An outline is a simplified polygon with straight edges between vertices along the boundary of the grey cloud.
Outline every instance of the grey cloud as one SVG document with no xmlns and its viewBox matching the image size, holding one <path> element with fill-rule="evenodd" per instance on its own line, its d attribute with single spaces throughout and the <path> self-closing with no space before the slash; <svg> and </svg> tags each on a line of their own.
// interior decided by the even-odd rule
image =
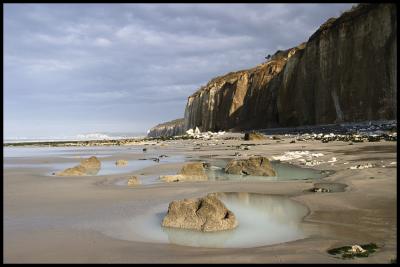
<svg viewBox="0 0 400 267">
<path fill-rule="evenodd" d="M 274 53 L 278 49 L 286 49 L 305 41 L 328 17 L 337 16 L 352 4 L 149 4 L 5 4 L 4 9 L 4 97 L 6 134 L 30 131 L 31 124 L 23 123 L 29 116 L 32 121 L 41 120 L 50 124 L 42 124 L 43 135 L 58 135 L 63 126 L 52 127 L 51 122 L 65 121 L 64 130 L 78 133 L 92 125 L 94 130 L 104 127 L 103 131 L 118 130 L 118 126 L 125 131 L 144 131 L 149 127 L 166 120 L 182 117 L 187 97 L 215 76 L 261 64 L 266 54 Z"/>
</svg>

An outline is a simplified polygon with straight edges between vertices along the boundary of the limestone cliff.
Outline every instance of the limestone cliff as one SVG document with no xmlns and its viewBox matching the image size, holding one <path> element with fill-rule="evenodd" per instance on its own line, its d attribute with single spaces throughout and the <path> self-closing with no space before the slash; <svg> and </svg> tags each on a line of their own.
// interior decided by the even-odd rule
<svg viewBox="0 0 400 267">
<path fill-rule="evenodd" d="M 197 126 L 203 131 L 236 130 L 320 124 L 396 118 L 397 104 L 397 21 L 396 6 L 392 4 L 361 4 L 336 18 L 331 18 L 325 23 L 311 36 L 307 42 L 286 51 L 279 51 L 268 61 L 254 68 L 231 73 L 213 79 L 188 98 L 185 111 L 184 128 L 189 129 Z"/>
<path fill-rule="evenodd" d="M 182 118 L 178 119 L 164 123 L 157 125 L 149 130 L 148 135 L 148 137 L 152 137 L 171 136 L 180 135 L 184 134 L 184 119 Z"/>
</svg>

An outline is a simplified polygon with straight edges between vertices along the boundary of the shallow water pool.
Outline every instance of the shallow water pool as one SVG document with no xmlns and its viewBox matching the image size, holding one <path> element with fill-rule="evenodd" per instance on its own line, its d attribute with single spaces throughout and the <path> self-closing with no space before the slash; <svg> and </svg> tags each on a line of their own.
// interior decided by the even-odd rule
<svg viewBox="0 0 400 267">
<path fill-rule="evenodd" d="M 176 163 L 185 161 L 185 157 L 180 155 L 179 155 L 162 158 L 161 157 L 158 163 L 150 159 L 142 160 L 128 160 L 128 165 L 124 166 L 116 166 L 114 160 L 104 160 L 99 157 L 99 159 L 101 162 L 101 169 L 95 175 L 108 175 L 129 173 L 144 168 L 158 164 L 167 163 Z M 89 158 L 87 157 L 80 157 L 80 156 L 76 159 L 68 162 L 56 163 L 45 163 L 41 164 L 27 163 L 5 163 L 2 165 L 6 168 L 44 168 L 48 169 L 47 175 L 52 175 L 57 172 L 73 167 L 79 164 L 82 159 Z M 127 185 L 127 179 L 126 182 Z"/>
<path fill-rule="evenodd" d="M 319 179 L 325 177 L 326 177 L 332 173 L 331 171 L 322 171 L 309 168 L 304 168 L 293 165 L 287 163 L 283 163 L 278 161 L 271 161 L 271 165 L 278 175 L 274 176 L 264 176 L 242 175 L 237 175 L 229 174 L 225 173 L 224 168 L 220 167 L 222 163 L 216 164 L 220 166 L 212 166 L 207 170 L 207 174 L 210 180 L 229 180 L 252 181 L 266 181 L 289 180 Z"/>
<path fill-rule="evenodd" d="M 157 243 L 168 243 L 187 246 L 198 247 L 221 248 L 242 248 L 263 246 L 298 240 L 306 237 L 301 225 L 302 218 L 308 213 L 308 209 L 299 203 L 284 197 L 242 192 L 240 193 L 217 193 L 220 199 L 235 215 L 239 223 L 238 227 L 232 230 L 217 232 L 203 232 L 172 228 L 162 227 L 161 222 L 168 209 L 168 203 L 155 207 L 147 214 L 138 216 L 123 220 L 112 222 L 102 226 L 99 230 L 104 234 L 115 238 L 124 240 Z"/>
</svg>

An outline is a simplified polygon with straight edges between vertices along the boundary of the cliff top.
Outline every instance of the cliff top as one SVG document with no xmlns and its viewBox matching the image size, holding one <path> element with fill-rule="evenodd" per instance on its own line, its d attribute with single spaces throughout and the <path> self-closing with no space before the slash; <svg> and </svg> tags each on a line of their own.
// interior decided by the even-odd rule
<svg viewBox="0 0 400 267">
<path fill-rule="evenodd" d="M 373 9 L 375 9 L 377 5 L 381 5 L 379 4 L 362 3 L 352 7 L 350 10 L 344 12 L 337 18 L 329 18 L 326 22 L 321 25 L 317 31 L 313 34 L 311 36 L 308 41 L 310 41 L 316 38 L 323 32 L 329 29 L 336 27 L 341 24 L 355 19 L 355 18 L 368 12 Z"/>
</svg>

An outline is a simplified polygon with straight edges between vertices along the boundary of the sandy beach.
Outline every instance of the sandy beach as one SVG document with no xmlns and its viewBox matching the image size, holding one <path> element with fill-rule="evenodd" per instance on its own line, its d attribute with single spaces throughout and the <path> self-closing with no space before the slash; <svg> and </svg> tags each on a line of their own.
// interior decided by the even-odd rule
<svg viewBox="0 0 400 267">
<path fill-rule="evenodd" d="M 149 141 L 134 145 L 115 147 L 100 158 L 101 161 L 123 159 L 132 161 L 159 155 L 180 156 L 182 160 L 154 162 L 148 166 L 122 174 L 74 177 L 59 177 L 52 175 L 48 167 L 33 167 L 42 164 L 55 164 L 72 161 L 66 158 L 48 155 L 37 157 L 4 157 L 4 186 L 4 262 L 9 263 L 41 262 L 76 263 L 201 263 L 387 263 L 396 258 L 397 210 L 396 176 L 397 166 L 396 142 L 385 141 L 356 143 L 350 145 L 346 142 L 335 141 L 327 143 L 315 140 L 290 143 L 292 138 L 281 136 L 279 141 L 271 139 L 260 141 L 226 140 L 222 137 L 215 140 L 189 140 Z M 308 211 L 300 225 L 307 237 L 298 240 L 272 245 L 242 248 L 216 248 L 194 247 L 166 243 L 130 240 L 135 237 L 122 221 L 145 214 L 160 205 L 166 205 L 173 200 L 194 197 L 201 197 L 211 192 L 245 192 L 284 196 L 305 206 Z M 234 158 L 237 151 L 243 156 L 260 155 L 270 158 L 283 155 L 287 151 L 307 151 L 324 154 L 319 159 L 325 162 L 312 169 L 334 171 L 327 177 L 319 179 L 272 181 L 217 181 L 165 183 L 161 182 L 144 184 L 133 187 L 117 185 L 114 181 L 135 174 L 141 179 L 176 173 L 186 162 L 205 159 L 212 163 L 216 160 Z M 378 250 L 368 257 L 343 260 L 327 253 L 328 249 L 347 245 L 371 243 L 378 244 Z M 317 193 L 309 192 L 314 183 L 338 183 L 347 185 L 343 192 Z M 363 169 L 350 169 L 349 167 L 370 163 L 374 167 Z M 250 145 L 246 151 L 237 149 L 240 144 Z M 298 160 L 293 159 L 287 162 L 300 166 Z M 333 163 L 327 163 L 333 157 L 337 158 Z M 87 151 L 79 150 L 76 155 Z M 147 153 L 141 150 L 146 147 Z"/>
</svg>

